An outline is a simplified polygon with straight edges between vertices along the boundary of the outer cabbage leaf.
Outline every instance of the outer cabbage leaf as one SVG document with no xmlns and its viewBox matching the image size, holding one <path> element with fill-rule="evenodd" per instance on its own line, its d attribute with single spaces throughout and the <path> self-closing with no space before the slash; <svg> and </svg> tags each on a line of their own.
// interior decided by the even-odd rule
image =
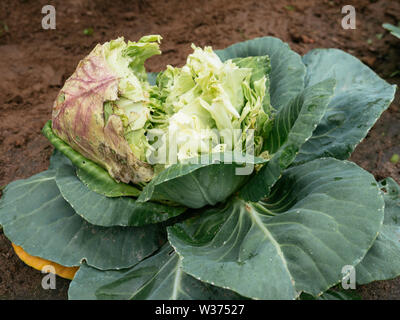
<svg viewBox="0 0 400 320">
<path fill-rule="evenodd" d="M 91 225 L 80 217 L 62 197 L 57 187 L 55 180 L 56 170 L 50 169 L 26 179 L 12 182 L 5 188 L 0 204 L 0 223 L 3 227 L 4 234 L 14 243 L 20 246 L 31 255 L 55 262 L 64 266 L 79 266 L 84 259 L 90 265 L 100 269 L 117 269 L 126 268 L 134 265 L 157 250 L 165 240 L 164 228 L 160 225 L 152 225 L 144 227 L 102 227 Z"/>
<path fill-rule="evenodd" d="M 96 299 L 141 300 L 145 299 L 154 300 L 207 300 L 211 299 L 223 300 L 227 299 L 231 300 L 241 298 L 237 294 L 202 282 L 184 273 L 181 267 L 181 260 L 170 245 L 166 245 L 156 254 L 148 258 L 131 268 L 118 271 L 114 270 L 110 271 L 101 271 L 83 264 L 71 284 L 68 293 L 69 299 L 89 300 Z"/>
<path fill-rule="evenodd" d="M 400 187 L 392 178 L 388 178 L 380 182 L 380 186 L 384 192 L 385 205 L 384 222 L 377 239 L 365 257 L 356 268 L 356 281 L 360 284 L 365 284 L 377 280 L 385 280 L 400 276 Z"/>
<path fill-rule="evenodd" d="M 307 67 L 306 86 L 311 86 L 327 78 L 334 78 L 337 83 L 333 97 L 323 118 L 311 137 L 302 147 L 295 161 L 296 164 L 303 163 L 319 157 L 334 157 L 340 159 L 347 159 L 358 144 L 366 135 L 384 110 L 388 108 L 394 97 L 396 86 L 387 83 L 355 57 L 337 49 L 315 49 L 306 54 L 302 59 Z"/>
<path fill-rule="evenodd" d="M 255 170 L 255 166 L 266 162 L 266 160 L 249 155 L 244 156 L 229 152 L 225 153 L 215 153 L 188 160 L 187 163 L 180 163 L 172 165 L 164 170 L 159 174 L 149 183 L 144 188 L 138 199 L 138 202 L 143 202 L 151 200 L 165 200 L 184 205 L 191 208 L 198 208 L 208 205 L 214 205 L 225 200 L 240 188 L 249 178 L 251 173 Z"/>
<path fill-rule="evenodd" d="M 235 198 L 224 206 L 210 209 L 192 218 L 168 228 L 168 237 L 171 244 L 182 258 L 182 267 L 185 272 L 203 281 L 232 290 L 246 297 L 261 299 L 296 299 L 302 292 L 318 296 L 341 280 L 343 265 L 357 265 L 365 255 L 375 239 L 382 224 L 384 201 L 372 175 L 352 163 L 329 158 L 316 160 L 286 170 L 271 192 L 270 197 L 259 203 L 247 202 L 239 198 Z"/>
<path fill-rule="evenodd" d="M 335 82 L 333 79 L 328 79 L 305 89 L 286 105 L 279 109 L 272 124 L 270 126 L 264 147 L 270 155 L 270 159 L 250 181 L 246 185 L 240 192 L 243 198 L 252 201 L 257 201 L 268 194 L 271 188 L 279 178 L 284 170 L 292 163 L 304 142 L 311 137 L 315 128 L 321 120 L 325 112 L 334 90 Z"/>
<path fill-rule="evenodd" d="M 79 215 L 91 224 L 102 226 L 141 226 L 154 223 L 158 223 L 181 214 L 186 210 L 182 207 L 170 206 L 153 202 L 139 203 L 133 197 L 122 197 L 110 198 L 92 191 L 85 186 L 78 178 L 75 173 L 75 169 L 71 166 L 65 165 L 57 169 L 56 182 L 58 187 L 63 197 L 72 207 L 76 212 Z"/>
</svg>

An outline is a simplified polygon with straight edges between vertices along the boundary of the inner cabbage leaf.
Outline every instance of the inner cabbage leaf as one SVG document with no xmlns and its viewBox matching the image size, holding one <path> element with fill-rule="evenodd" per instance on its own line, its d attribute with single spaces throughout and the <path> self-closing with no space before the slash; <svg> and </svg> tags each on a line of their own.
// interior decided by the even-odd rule
<svg viewBox="0 0 400 320">
<path fill-rule="evenodd" d="M 264 140 L 264 127 L 270 118 L 273 110 L 269 102 L 269 84 L 268 73 L 270 69 L 270 64 L 268 56 L 249 57 L 222 62 L 210 47 L 200 48 L 192 44 L 193 53 L 188 56 L 186 63 L 182 68 L 168 66 L 166 70 L 158 75 L 157 80 L 158 91 L 156 95 L 165 114 L 165 120 L 148 130 L 151 137 L 157 137 L 147 152 L 149 162 L 167 165 L 197 157 L 206 153 L 232 151 L 257 155 L 261 153 Z"/>
</svg>

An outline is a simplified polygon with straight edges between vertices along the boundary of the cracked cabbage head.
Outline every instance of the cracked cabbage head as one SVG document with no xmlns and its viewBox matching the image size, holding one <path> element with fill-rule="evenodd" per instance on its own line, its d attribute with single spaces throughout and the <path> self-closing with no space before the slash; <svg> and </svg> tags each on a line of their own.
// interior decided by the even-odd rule
<svg viewBox="0 0 400 320">
<path fill-rule="evenodd" d="M 265 137 L 265 126 L 270 118 L 272 108 L 269 102 L 269 77 L 270 65 L 268 56 L 240 58 L 222 62 L 209 46 L 203 49 L 192 45 L 193 53 L 188 56 L 185 66 L 178 68 L 170 66 L 158 75 L 156 85 L 152 86 L 148 83 L 144 63 L 147 58 L 161 53 L 159 49 L 160 35 L 143 36 L 138 42 L 125 41 L 121 38 L 96 46 L 92 52 L 80 62 L 75 72 L 66 82 L 54 103 L 52 121 L 52 128 L 55 134 L 84 156 L 104 167 L 114 179 L 127 183 L 131 182 L 138 184 L 150 181 L 155 174 L 174 163 L 181 162 L 209 153 L 234 151 L 248 152 L 248 138 L 251 132 L 254 149 L 251 154 L 258 155 L 263 152 L 263 144 Z M 175 155 L 170 157 L 172 148 L 176 150 Z"/>
</svg>

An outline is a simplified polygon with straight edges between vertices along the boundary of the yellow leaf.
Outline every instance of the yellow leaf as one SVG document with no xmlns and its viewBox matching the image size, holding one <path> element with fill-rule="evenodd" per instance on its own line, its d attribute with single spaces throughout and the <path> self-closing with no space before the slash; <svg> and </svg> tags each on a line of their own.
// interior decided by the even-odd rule
<svg viewBox="0 0 400 320">
<path fill-rule="evenodd" d="M 31 256 L 26 252 L 19 246 L 12 243 L 12 245 L 16 254 L 23 262 L 37 270 L 42 271 L 44 266 L 50 266 L 54 267 L 56 274 L 61 277 L 72 280 L 75 274 L 79 267 L 66 267 L 48 260 L 43 259 L 39 257 Z"/>
</svg>

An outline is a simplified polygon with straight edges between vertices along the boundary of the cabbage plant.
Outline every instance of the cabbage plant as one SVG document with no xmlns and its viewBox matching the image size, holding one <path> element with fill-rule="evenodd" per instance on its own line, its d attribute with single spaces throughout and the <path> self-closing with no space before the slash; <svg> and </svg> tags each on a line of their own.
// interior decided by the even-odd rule
<svg viewBox="0 0 400 320">
<path fill-rule="evenodd" d="M 68 267 L 79 267 L 69 287 L 69 299 L 276 299 L 329 298 L 334 296 L 328 290 L 340 283 L 348 270 L 353 270 L 358 284 L 400 276 L 400 188 L 391 177 L 378 182 L 372 175 L 347 159 L 394 98 L 396 88 L 383 80 L 355 57 L 336 49 L 314 49 L 302 57 L 277 38 L 263 37 L 235 44 L 223 50 L 192 46 L 193 51 L 181 68 L 170 66 L 158 74 L 146 73 L 144 65 L 146 59 L 159 53 L 160 36 L 150 35 L 133 42 L 120 38 L 95 47 L 65 83 L 54 103 L 52 118 L 43 128 L 43 133 L 55 147 L 48 170 L 26 179 L 12 182 L 5 189 L 0 205 L 0 222 L 7 237 L 28 254 Z"/>
</svg>

